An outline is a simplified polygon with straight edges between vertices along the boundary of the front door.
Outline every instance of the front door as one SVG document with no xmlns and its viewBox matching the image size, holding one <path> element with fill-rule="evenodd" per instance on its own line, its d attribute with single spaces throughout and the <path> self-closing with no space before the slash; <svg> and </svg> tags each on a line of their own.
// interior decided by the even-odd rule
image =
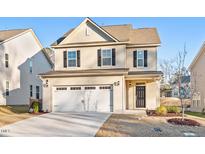
<svg viewBox="0 0 205 154">
<path fill-rule="evenodd" d="M 146 99 L 144 98 L 146 98 L 145 93 L 145 86 L 136 86 L 136 108 L 145 108 Z"/>
</svg>

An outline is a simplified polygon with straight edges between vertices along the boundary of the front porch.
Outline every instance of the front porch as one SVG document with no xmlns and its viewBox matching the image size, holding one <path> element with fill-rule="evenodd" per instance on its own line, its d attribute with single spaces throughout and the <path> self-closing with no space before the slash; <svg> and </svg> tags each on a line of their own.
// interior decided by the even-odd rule
<svg viewBox="0 0 205 154">
<path fill-rule="evenodd" d="M 155 110 L 159 105 L 160 107 L 160 84 L 161 74 L 136 74 L 139 72 L 133 73 L 132 71 L 132 74 L 128 74 L 125 78 L 126 90 L 126 110 L 130 112 L 135 111 L 140 112 L 138 111 L 145 112 L 146 112 L 147 108 L 149 110 Z"/>
</svg>

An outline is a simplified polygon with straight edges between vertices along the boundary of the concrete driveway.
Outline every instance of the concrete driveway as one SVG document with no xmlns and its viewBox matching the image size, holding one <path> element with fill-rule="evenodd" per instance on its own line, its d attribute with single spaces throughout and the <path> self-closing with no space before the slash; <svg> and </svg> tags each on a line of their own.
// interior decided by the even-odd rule
<svg viewBox="0 0 205 154">
<path fill-rule="evenodd" d="M 110 117 L 111 113 L 84 112 L 80 113 L 74 112 L 73 113 L 69 112 L 70 113 L 50 113 L 42 115 L 28 119 L 20 121 L 10 125 L 5 126 L 0 128 L 0 136 L 14 136 L 31 137 L 35 136 L 44 137 L 68 136 L 72 137 L 90 137 L 95 136 L 96 133 L 106 120 Z"/>
</svg>

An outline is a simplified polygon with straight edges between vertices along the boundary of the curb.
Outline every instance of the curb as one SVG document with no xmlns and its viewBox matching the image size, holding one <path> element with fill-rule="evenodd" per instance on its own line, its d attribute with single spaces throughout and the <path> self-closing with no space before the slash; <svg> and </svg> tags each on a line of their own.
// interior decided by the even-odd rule
<svg viewBox="0 0 205 154">
<path fill-rule="evenodd" d="M 188 117 L 196 119 L 205 121 L 205 118 L 203 118 L 199 117 L 186 114 L 184 115 L 187 117 Z"/>
</svg>

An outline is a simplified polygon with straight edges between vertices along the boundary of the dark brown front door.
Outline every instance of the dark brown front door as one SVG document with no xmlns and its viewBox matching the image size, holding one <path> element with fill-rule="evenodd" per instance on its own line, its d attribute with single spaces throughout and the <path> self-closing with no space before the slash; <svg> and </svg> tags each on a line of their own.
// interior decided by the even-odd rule
<svg viewBox="0 0 205 154">
<path fill-rule="evenodd" d="M 146 103 L 145 99 L 146 101 L 145 97 L 146 99 L 145 92 L 145 86 L 136 86 L 136 108 L 145 108 L 145 103 Z"/>
</svg>

